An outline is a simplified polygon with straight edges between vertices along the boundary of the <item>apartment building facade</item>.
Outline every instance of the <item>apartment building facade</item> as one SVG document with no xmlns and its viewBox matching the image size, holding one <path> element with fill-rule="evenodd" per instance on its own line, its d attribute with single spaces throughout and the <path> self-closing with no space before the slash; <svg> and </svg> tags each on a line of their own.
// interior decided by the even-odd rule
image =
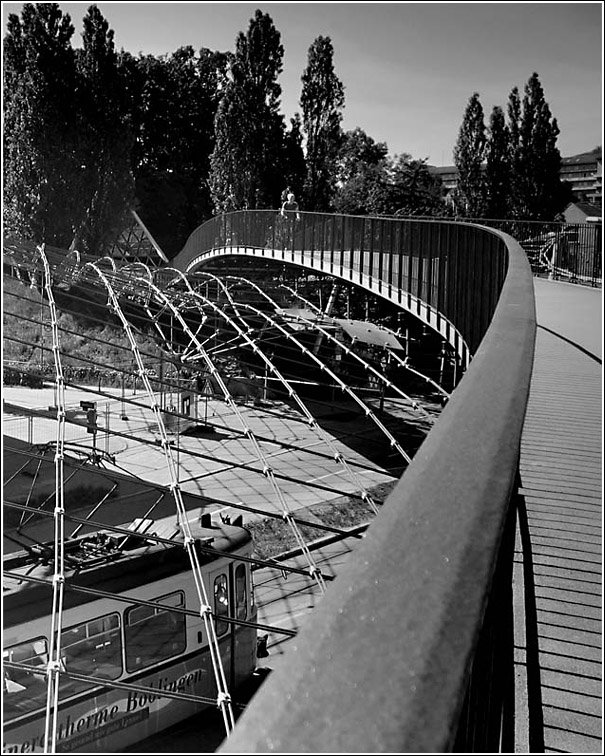
<svg viewBox="0 0 605 756">
<path fill-rule="evenodd" d="M 571 189 L 575 199 L 580 202 L 587 202 L 598 207 L 602 206 L 602 149 L 600 147 L 588 152 L 561 158 L 561 165 L 560 178 L 571 185 Z M 434 166 L 428 166 L 430 172 L 441 178 L 446 192 L 446 197 L 457 187 L 458 179 L 458 171 L 455 165 L 438 167 Z"/>
</svg>

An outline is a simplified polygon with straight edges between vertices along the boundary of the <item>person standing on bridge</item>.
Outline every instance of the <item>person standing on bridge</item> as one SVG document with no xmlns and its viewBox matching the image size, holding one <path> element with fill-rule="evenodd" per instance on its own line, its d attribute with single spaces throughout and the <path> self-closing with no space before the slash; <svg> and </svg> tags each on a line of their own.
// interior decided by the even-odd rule
<svg viewBox="0 0 605 756">
<path fill-rule="evenodd" d="M 295 199 L 295 195 L 293 193 L 289 193 L 286 200 L 282 205 L 281 212 L 281 216 L 285 218 L 291 213 L 296 212 L 296 220 L 300 220 L 299 206 Z"/>
</svg>

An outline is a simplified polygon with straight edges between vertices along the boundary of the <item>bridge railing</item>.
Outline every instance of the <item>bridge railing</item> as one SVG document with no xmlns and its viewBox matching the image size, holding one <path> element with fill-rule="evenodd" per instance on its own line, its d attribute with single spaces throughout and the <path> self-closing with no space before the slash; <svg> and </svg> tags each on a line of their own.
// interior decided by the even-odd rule
<svg viewBox="0 0 605 756">
<path fill-rule="evenodd" d="M 184 269 L 217 254 L 249 254 L 322 269 L 363 285 L 363 274 L 381 277 L 384 287 L 411 288 L 452 321 L 472 348 L 473 361 L 440 417 L 350 561 L 307 621 L 284 661 L 263 686 L 222 748 L 222 752 L 421 752 L 510 750 L 512 679 L 512 570 L 516 479 L 521 433 L 529 389 L 536 326 L 532 276 L 526 255 L 518 243 L 502 232 L 471 224 L 301 214 L 287 220 L 281 237 L 277 213 L 245 212 L 219 217 L 194 232 L 177 261 Z"/>
<path fill-rule="evenodd" d="M 444 318 L 463 334 L 470 352 L 475 351 L 491 319 L 506 272 L 507 257 L 498 238 L 471 224 L 449 222 L 290 212 L 285 218 L 275 211 L 240 211 L 216 217 L 195 230 L 172 264 L 185 271 L 210 256 L 221 254 L 248 254 L 316 269 L 367 287 L 372 282 L 374 291 L 400 303 L 409 295 L 426 304 L 435 314 L 435 319 Z"/>
<path fill-rule="evenodd" d="M 521 245 L 527 254 L 533 273 L 539 275 L 548 274 L 563 280 L 595 286 L 602 286 L 602 221 L 579 223 L 492 219 L 460 219 L 470 223 L 476 223 L 500 230 L 514 237 Z"/>
</svg>

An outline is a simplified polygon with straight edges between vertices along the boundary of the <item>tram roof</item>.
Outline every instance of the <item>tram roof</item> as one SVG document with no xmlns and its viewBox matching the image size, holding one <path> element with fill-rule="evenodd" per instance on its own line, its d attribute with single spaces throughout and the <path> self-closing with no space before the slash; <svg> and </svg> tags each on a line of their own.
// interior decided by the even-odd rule
<svg viewBox="0 0 605 756">
<path fill-rule="evenodd" d="M 133 531 L 131 536 L 103 531 L 68 540 L 65 545 L 65 578 L 64 609 L 95 601 L 95 595 L 69 590 L 69 585 L 100 590 L 108 593 L 121 594 L 169 576 L 191 569 L 188 552 L 184 547 L 182 534 L 173 539 L 171 543 L 157 542 Z M 52 592 L 52 582 L 54 571 L 54 543 L 45 543 L 3 557 L 3 570 L 43 581 L 36 583 L 11 576 L 3 575 L 3 605 L 5 612 L 5 624 L 14 624 L 47 614 Z M 250 540 L 250 533 L 242 527 L 221 523 L 208 526 L 191 524 L 192 535 L 196 541 L 218 553 L 197 553 L 201 565 L 209 563 L 235 551 Z M 153 526 L 147 532 L 153 532 Z"/>
</svg>

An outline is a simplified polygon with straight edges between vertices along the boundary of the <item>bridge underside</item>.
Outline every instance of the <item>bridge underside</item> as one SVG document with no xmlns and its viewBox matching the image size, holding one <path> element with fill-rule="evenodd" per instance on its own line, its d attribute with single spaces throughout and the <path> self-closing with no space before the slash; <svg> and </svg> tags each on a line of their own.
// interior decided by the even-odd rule
<svg viewBox="0 0 605 756">
<path fill-rule="evenodd" d="M 329 279 L 348 287 L 362 297 L 371 294 L 376 298 L 385 301 L 410 314 L 421 323 L 435 332 L 456 354 L 463 369 L 467 368 L 470 357 L 468 345 L 453 324 L 420 296 L 416 295 L 397 286 L 397 279 L 419 281 L 419 258 L 407 257 L 396 259 L 386 254 L 374 254 L 371 272 L 361 272 L 351 267 L 350 253 L 342 253 L 338 255 L 297 251 L 276 250 L 263 247 L 239 246 L 225 246 L 208 250 L 194 258 L 186 267 L 186 273 L 210 269 L 219 271 L 224 267 L 230 269 L 239 268 L 243 258 L 253 261 L 248 269 L 255 270 L 262 264 L 268 270 L 281 271 L 291 267 L 305 272 L 306 276 L 312 275 Z M 432 265 L 431 286 L 436 289 L 438 285 L 438 260 L 434 260 Z M 426 290 L 426 283 L 419 288 Z"/>
</svg>

